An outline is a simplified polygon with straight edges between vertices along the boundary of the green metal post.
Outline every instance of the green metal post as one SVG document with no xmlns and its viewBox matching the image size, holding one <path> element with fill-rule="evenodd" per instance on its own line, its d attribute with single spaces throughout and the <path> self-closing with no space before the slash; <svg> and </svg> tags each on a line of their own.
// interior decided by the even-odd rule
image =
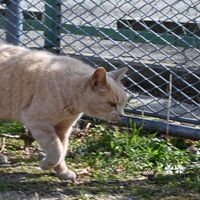
<svg viewBox="0 0 200 200">
<path fill-rule="evenodd" d="M 45 0 L 45 14 L 44 18 L 45 22 L 45 33 L 44 31 L 45 40 L 44 45 L 46 49 L 51 50 L 58 52 L 59 52 L 60 48 L 60 40 L 61 30 L 60 26 L 61 22 L 61 0 Z"/>
</svg>

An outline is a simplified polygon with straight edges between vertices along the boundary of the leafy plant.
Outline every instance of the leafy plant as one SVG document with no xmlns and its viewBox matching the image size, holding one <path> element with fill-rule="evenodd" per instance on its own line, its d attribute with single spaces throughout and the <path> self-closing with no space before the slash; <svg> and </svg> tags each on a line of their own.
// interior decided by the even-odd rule
<svg viewBox="0 0 200 200">
<path fill-rule="evenodd" d="M 177 142 L 175 138 L 167 140 L 162 138 L 156 133 L 151 134 L 143 132 L 142 128 L 138 128 L 133 124 L 132 128 L 128 129 L 117 127 L 110 127 L 103 125 L 96 125 L 84 134 L 73 134 L 70 143 L 70 149 L 66 161 L 68 166 L 77 172 L 78 179 L 84 183 L 76 184 L 70 184 L 53 176 L 51 171 L 45 171 L 38 170 L 38 155 L 39 151 L 35 143 L 31 149 L 31 156 L 26 154 L 23 148 L 23 144 L 21 140 L 7 139 L 4 153 L 6 154 L 13 165 L 4 166 L 0 168 L 1 179 L 0 184 L 0 192 L 19 191 L 23 191 L 30 194 L 34 191 L 39 192 L 40 195 L 47 194 L 48 196 L 59 191 L 71 199 L 90 199 L 94 198 L 105 199 L 110 199 L 111 196 L 116 195 L 116 199 L 132 199 L 136 198 L 149 199 L 195 199 L 199 196 L 200 180 L 199 155 L 193 154 L 187 150 L 188 142 L 185 146 L 185 141 Z M 20 124 L 9 124 L 6 122 L 1 124 L 2 130 L 7 133 L 15 131 L 21 131 L 20 126 L 23 128 Z M 199 142 L 195 143 L 198 150 L 200 147 Z M 153 173 L 153 183 L 151 177 L 147 173 Z M 166 172 L 173 174 L 165 176 Z M 156 177 L 154 172 L 159 172 Z M 80 171 L 84 172 L 81 175 Z"/>
<path fill-rule="evenodd" d="M 24 132 L 24 128 L 23 125 L 15 121 L 10 121 L 0 120 L 0 134 L 3 133 L 16 134 L 20 134 L 18 133 Z"/>
<path fill-rule="evenodd" d="M 185 150 L 180 149 L 172 144 L 170 140 L 165 139 L 157 137 L 157 133 L 151 134 L 142 134 L 142 128 L 136 128 L 135 124 L 131 129 L 109 128 L 109 130 L 106 126 L 100 125 L 96 125 L 92 129 L 88 135 L 86 135 L 82 142 L 84 145 L 84 149 L 81 143 L 82 147 L 82 154 L 85 159 L 93 160 L 93 164 L 97 162 L 97 158 L 100 160 L 107 159 L 107 162 L 114 162 L 119 159 L 124 160 L 124 165 L 128 162 L 132 162 L 132 167 L 128 167 L 134 169 L 141 171 L 148 170 L 152 170 L 164 173 L 169 166 L 173 169 L 181 168 L 187 169 L 191 162 L 196 162 L 196 163 L 200 161 L 200 156 L 192 154 Z M 110 158 L 105 152 L 110 152 Z M 125 165 L 121 168 L 127 168 Z M 76 148 L 81 148 L 77 145 Z"/>
</svg>

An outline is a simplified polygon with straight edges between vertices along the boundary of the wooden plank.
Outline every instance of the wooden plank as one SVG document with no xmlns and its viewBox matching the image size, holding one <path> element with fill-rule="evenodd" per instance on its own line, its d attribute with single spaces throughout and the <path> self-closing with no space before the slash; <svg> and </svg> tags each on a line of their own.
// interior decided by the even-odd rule
<svg viewBox="0 0 200 200">
<path fill-rule="evenodd" d="M 144 31 L 149 29 L 159 34 L 162 33 L 168 32 L 169 34 L 184 35 L 192 36 L 197 35 L 195 36 L 200 36 L 200 28 L 198 24 L 199 23 L 184 22 L 164 21 L 143 20 L 126 19 L 121 19 L 117 21 L 117 28 L 121 30 L 122 29 L 132 29 L 136 31 Z"/>
<path fill-rule="evenodd" d="M 197 38 L 185 35 L 179 36 L 175 36 L 171 34 L 165 33 L 158 34 L 150 31 L 138 31 L 140 32 L 130 30 L 126 30 L 124 29 L 120 30 L 108 28 L 100 28 L 88 26 L 82 26 L 66 24 L 63 24 L 63 28 L 62 32 L 66 33 L 67 34 L 75 34 L 89 36 L 95 37 L 99 37 L 103 39 L 111 39 L 119 41 L 131 41 L 137 43 L 151 43 L 161 45 L 167 45 L 171 44 L 175 46 L 183 47 L 187 47 L 200 48 L 200 38 Z"/>
</svg>

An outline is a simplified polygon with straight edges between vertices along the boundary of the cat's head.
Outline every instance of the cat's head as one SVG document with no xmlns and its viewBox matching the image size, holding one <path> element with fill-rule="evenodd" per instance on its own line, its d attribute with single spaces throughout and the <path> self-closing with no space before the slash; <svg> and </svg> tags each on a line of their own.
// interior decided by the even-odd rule
<svg viewBox="0 0 200 200">
<path fill-rule="evenodd" d="M 84 102 L 87 104 L 84 111 L 87 115 L 108 121 L 109 122 L 117 122 L 123 114 L 124 112 L 123 110 L 127 100 L 127 96 L 123 86 L 121 82 L 121 80 L 127 71 L 127 68 L 123 68 L 109 72 L 105 72 L 107 71 L 102 67 L 98 67 L 94 72 L 90 78 L 87 86 L 87 90 L 85 92 L 86 96 L 84 98 L 88 99 Z"/>
</svg>

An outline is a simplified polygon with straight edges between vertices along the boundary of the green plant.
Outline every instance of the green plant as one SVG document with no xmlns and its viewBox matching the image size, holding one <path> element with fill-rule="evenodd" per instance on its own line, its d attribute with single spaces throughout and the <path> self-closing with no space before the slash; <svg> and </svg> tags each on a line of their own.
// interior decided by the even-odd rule
<svg viewBox="0 0 200 200">
<path fill-rule="evenodd" d="M 0 167 L 0 193 L 6 192 L 7 195 L 10 191 L 19 191 L 27 193 L 37 192 L 41 195 L 57 195 L 59 191 L 71 199 L 91 199 L 95 198 L 104 199 L 119 199 L 138 199 L 195 199 L 199 196 L 200 181 L 199 156 L 192 154 L 182 145 L 178 145 L 175 138 L 167 140 L 160 138 L 157 133 L 152 134 L 143 132 L 142 128 L 138 128 L 134 125 L 129 129 L 117 127 L 110 127 L 103 125 L 96 125 L 84 134 L 72 135 L 69 152 L 66 161 L 68 166 L 77 172 L 79 184 L 72 184 L 59 179 L 53 175 L 51 171 L 46 171 L 38 170 L 38 155 L 39 151 L 35 142 L 30 149 L 31 155 L 25 153 L 22 140 L 7 139 L 5 148 L 3 153 L 7 155 L 12 165 Z M 156 172 L 158 172 L 154 179 L 149 179 L 147 174 Z M 8 125 L 11 128 L 16 128 L 16 123 Z M 171 175 L 165 175 L 166 171 L 173 172 Z M 4 129 L 7 131 L 8 124 L 6 122 Z M 195 143 L 198 149 L 200 147 L 199 143 Z M 79 171 L 84 171 L 85 174 L 80 174 Z M 181 171 L 181 166 L 186 169 Z"/>
<path fill-rule="evenodd" d="M 2 133 L 17 134 L 24 132 L 24 128 L 22 124 L 15 121 L 10 121 L 0 120 L 0 134 Z"/>
<path fill-rule="evenodd" d="M 106 126 L 100 125 L 95 125 L 89 134 L 85 136 L 82 147 L 83 156 L 91 157 L 88 159 L 94 161 L 90 163 L 100 162 L 98 161 L 104 159 L 108 155 L 104 152 L 111 152 L 111 157 L 107 157 L 107 162 L 110 162 L 109 159 L 112 159 L 112 163 L 119 159 L 124 160 L 124 165 L 127 165 L 127 159 L 129 163 L 133 161 L 132 168 L 140 171 L 147 170 L 152 170 L 164 173 L 169 166 L 174 170 L 179 169 L 187 169 L 191 162 L 199 162 L 200 159 L 198 155 L 194 155 L 186 151 L 175 146 L 168 140 L 161 138 L 157 137 L 157 133 L 151 134 L 142 134 L 142 128 L 136 128 L 135 124 L 131 129 L 109 128 L 109 130 Z M 78 147 L 80 151 L 81 147 Z M 127 166 L 122 167 L 126 168 Z"/>
</svg>

